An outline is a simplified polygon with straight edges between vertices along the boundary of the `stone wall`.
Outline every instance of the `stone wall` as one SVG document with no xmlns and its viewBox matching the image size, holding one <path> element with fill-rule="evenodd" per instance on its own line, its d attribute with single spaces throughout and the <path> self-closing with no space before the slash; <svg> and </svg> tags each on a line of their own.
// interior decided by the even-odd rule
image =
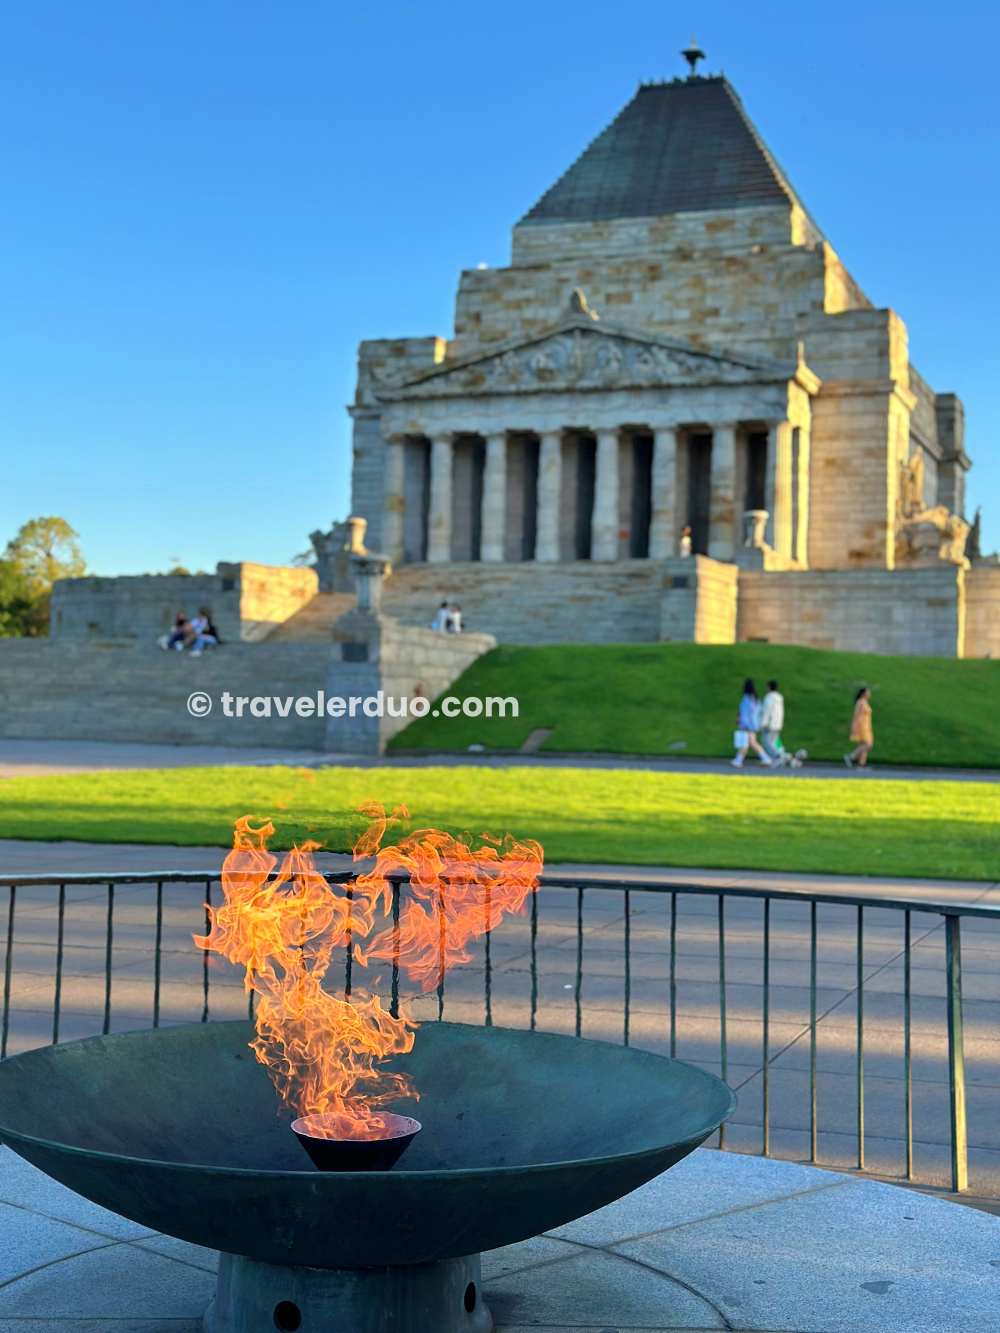
<svg viewBox="0 0 1000 1333">
<path fill-rule="evenodd" d="M 566 259 L 615 259 L 674 251 L 745 249 L 753 245 L 813 244 L 819 240 L 818 234 L 809 235 L 804 211 L 788 203 L 749 206 L 723 214 L 717 211 L 687 211 L 660 216 L 570 222 L 524 221 L 512 228 L 512 266 L 534 267 Z"/>
<path fill-rule="evenodd" d="M 315 571 L 309 568 L 285 566 L 278 567 L 245 562 L 236 566 L 220 566 L 220 570 L 234 568 L 240 593 L 241 639 L 245 641 L 257 641 L 266 637 L 273 630 L 310 601 L 318 593 L 318 579 Z"/>
<path fill-rule="evenodd" d="M 975 565 L 965 574 L 966 604 L 966 631 L 965 656 L 1000 658 L 1000 566 Z"/>
<path fill-rule="evenodd" d="M 796 339 L 824 312 L 824 255 L 822 250 L 791 245 L 735 244 L 743 218 L 735 214 L 715 216 L 716 226 L 733 225 L 733 250 L 720 253 L 720 248 L 666 248 L 619 256 L 552 257 L 544 264 L 468 270 L 462 273 L 456 306 L 455 338 L 449 346 L 449 358 L 464 356 L 506 339 L 539 333 L 562 318 L 571 289 L 580 286 L 603 321 L 650 334 L 673 337 L 696 347 L 742 350 L 765 360 L 787 360 L 794 356 Z M 531 232 L 562 232 L 562 227 L 536 227 Z"/>
<path fill-rule="evenodd" d="M 942 454 L 942 461 L 939 469 L 938 502 L 945 505 L 954 512 L 964 515 L 965 503 L 965 474 L 969 464 L 964 452 L 965 425 L 963 403 L 954 393 L 939 393 L 936 397 L 935 403 L 939 444 Z"/>
<path fill-rule="evenodd" d="M 384 486 L 386 445 L 382 437 L 380 415 L 368 409 L 357 409 L 352 412 L 353 422 L 353 437 L 351 483 L 351 511 L 367 519 L 366 544 L 371 550 L 381 550 L 384 543 L 384 523 L 385 491 Z"/>
<path fill-rule="evenodd" d="M 188 654 L 165 653 L 147 643 L 0 639 L 0 735 L 6 738 L 40 738 L 322 749 L 326 720 L 291 715 L 287 718 L 224 717 L 221 699 L 223 690 L 235 696 L 312 696 L 329 684 L 330 643 L 233 644 L 192 659 Z M 214 706 L 207 717 L 192 717 L 185 706 L 190 692 L 202 690 L 210 695 Z"/>
<path fill-rule="evenodd" d="M 938 568 L 890 571 L 884 570 L 781 572 L 741 571 L 736 638 L 832 649 L 902 655 L 956 656 L 962 653 L 964 613 L 963 571 L 949 564 Z"/>
<path fill-rule="evenodd" d="M 193 616 L 200 606 L 207 606 L 225 644 L 262 639 L 318 593 L 317 574 L 308 568 L 278 567 L 247 562 L 218 564 L 215 575 L 145 575 L 104 578 L 93 577 L 59 580 L 53 587 L 49 634 L 60 641 L 133 640 L 152 643 L 171 628 L 178 610 Z"/>
<path fill-rule="evenodd" d="M 736 631 L 738 584 L 739 571 L 735 566 L 698 557 L 698 597 L 695 626 L 694 643 L 726 644 L 734 642 Z"/>
<path fill-rule="evenodd" d="M 830 570 L 857 567 L 887 568 L 894 557 L 894 509 L 896 474 L 889 464 L 888 447 L 891 392 L 886 384 L 847 383 L 824 385 L 824 390 L 813 400 L 810 439 L 809 527 L 808 562 L 811 569 Z"/>
<path fill-rule="evenodd" d="M 659 638 L 663 641 L 707 643 L 733 643 L 735 636 L 739 569 L 733 565 L 719 562 L 703 555 L 687 558 L 674 558 L 663 563 Z"/>
<path fill-rule="evenodd" d="M 199 575 L 145 575 L 110 578 L 90 577 L 58 580 L 53 587 L 50 614 L 50 634 L 53 639 L 80 641 L 100 639 L 140 639 L 152 643 L 172 626 L 176 613 L 181 610 L 192 616 L 200 605 L 207 605 L 224 640 L 228 642 L 241 638 L 240 595 L 235 579 L 217 574 Z"/>
<path fill-rule="evenodd" d="M 418 697 L 433 702 L 480 656 L 497 645 L 491 635 L 470 633 L 456 635 L 404 626 L 390 617 L 355 610 L 340 618 L 334 628 L 334 657 L 331 663 L 329 694 L 375 700 L 380 696 L 400 702 Z M 332 752 L 375 755 L 383 753 L 388 739 L 409 724 L 411 716 L 375 716 L 360 710 L 327 720 L 326 749 Z"/>
</svg>

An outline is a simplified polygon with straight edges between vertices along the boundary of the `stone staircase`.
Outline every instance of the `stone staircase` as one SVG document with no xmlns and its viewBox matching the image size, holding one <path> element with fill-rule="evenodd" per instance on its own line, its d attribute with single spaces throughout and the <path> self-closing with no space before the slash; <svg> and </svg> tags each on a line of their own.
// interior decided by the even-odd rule
<svg viewBox="0 0 1000 1333">
<path fill-rule="evenodd" d="M 396 570 L 384 583 L 382 610 L 405 626 L 428 628 L 442 600 L 455 600 L 462 606 L 465 630 L 492 634 L 502 643 L 529 644 L 650 642 L 659 638 L 660 607 L 664 578 L 662 568 L 656 562 L 636 560 L 607 564 L 585 561 L 546 565 L 462 563 L 408 565 Z M 320 593 L 268 636 L 267 642 L 330 642 L 334 622 L 355 604 L 353 594 Z"/>
<path fill-rule="evenodd" d="M 346 593 L 318 593 L 314 597 L 267 636 L 267 643 L 288 642 L 332 642 L 332 624 L 355 605 L 355 595 Z"/>
<path fill-rule="evenodd" d="M 657 562 L 634 560 L 606 564 L 588 561 L 552 563 L 459 563 L 405 566 L 386 581 L 383 593 L 383 611 L 408 625 L 429 625 L 441 600 L 454 600 L 461 604 L 465 631 L 490 633 L 502 644 L 622 643 L 658 640 L 663 573 Z"/>
</svg>

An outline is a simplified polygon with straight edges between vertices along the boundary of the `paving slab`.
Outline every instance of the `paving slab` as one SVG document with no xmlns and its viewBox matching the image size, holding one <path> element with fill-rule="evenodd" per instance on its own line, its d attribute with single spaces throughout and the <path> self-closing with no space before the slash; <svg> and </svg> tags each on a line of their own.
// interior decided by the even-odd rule
<svg viewBox="0 0 1000 1333">
<path fill-rule="evenodd" d="M 500 1333 L 700 1333 L 720 1329 L 752 1333 L 995 1333 L 1000 1302 L 1000 1219 L 912 1191 L 799 1165 L 702 1149 L 631 1196 L 545 1235 L 483 1255 L 484 1291 Z M 0 1279 L 0 1333 L 195 1333 L 214 1286 L 215 1253 L 154 1233 L 116 1240 L 107 1213 L 43 1177 L 7 1149 L 0 1149 L 0 1199 L 20 1197 L 18 1224 L 0 1218 L 4 1264 Z"/>
<path fill-rule="evenodd" d="M 790 1325 L 836 1333 L 862 1328 L 878 1329 L 882 1333 L 949 1333 L 996 1328 L 1000 1309 L 1000 1273 L 997 1268 L 1000 1222 L 981 1226 L 978 1214 L 939 1200 L 922 1198 L 917 1205 L 911 1192 L 871 1182 L 838 1181 L 835 1176 L 827 1186 L 611 1247 L 638 1260 L 656 1265 L 698 1290 L 711 1289 L 727 1319 L 755 1329 L 778 1329 Z"/>
</svg>

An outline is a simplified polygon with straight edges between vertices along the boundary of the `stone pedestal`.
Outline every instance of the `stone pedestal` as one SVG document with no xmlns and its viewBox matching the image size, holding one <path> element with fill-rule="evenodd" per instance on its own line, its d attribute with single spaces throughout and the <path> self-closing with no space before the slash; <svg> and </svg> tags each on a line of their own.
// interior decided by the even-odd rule
<svg viewBox="0 0 1000 1333">
<path fill-rule="evenodd" d="M 347 1333 L 487 1333 L 495 1326 L 482 1297 L 480 1257 L 475 1255 L 429 1264 L 362 1269 L 328 1269 L 275 1265 L 225 1253 L 219 1255 L 216 1294 L 204 1319 L 204 1333 L 294 1333 L 298 1330 L 342 1329 Z"/>
<path fill-rule="evenodd" d="M 373 553 L 352 556 L 351 566 L 354 578 L 358 612 L 376 613 L 380 610 L 384 580 L 391 572 L 392 566 L 387 556 Z"/>
<path fill-rule="evenodd" d="M 334 649 L 325 692 L 326 726 L 325 749 L 333 752 L 371 756 L 383 754 L 388 740 L 421 713 L 429 712 L 433 702 L 480 656 L 497 645 L 492 635 L 472 633 L 453 634 L 402 625 L 396 620 L 377 611 L 360 609 L 349 611 L 333 627 Z"/>
</svg>

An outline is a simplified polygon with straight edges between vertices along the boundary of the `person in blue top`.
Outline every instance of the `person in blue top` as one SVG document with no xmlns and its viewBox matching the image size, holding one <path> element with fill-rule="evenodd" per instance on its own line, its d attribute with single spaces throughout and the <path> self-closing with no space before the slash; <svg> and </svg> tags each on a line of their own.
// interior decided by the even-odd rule
<svg viewBox="0 0 1000 1333">
<path fill-rule="evenodd" d="M 732 767 L 742 767 L 748 750 L 753 749 L 765 766 L 772 767 L 772 760 L 758 741 L 756 734 L 760 725 L 760 707 L 753 679 L 748 678 L 745 682 L 738 709 L 737 728 L 734 734 L 735 757 L 731 761 Z"/>
</svg>

